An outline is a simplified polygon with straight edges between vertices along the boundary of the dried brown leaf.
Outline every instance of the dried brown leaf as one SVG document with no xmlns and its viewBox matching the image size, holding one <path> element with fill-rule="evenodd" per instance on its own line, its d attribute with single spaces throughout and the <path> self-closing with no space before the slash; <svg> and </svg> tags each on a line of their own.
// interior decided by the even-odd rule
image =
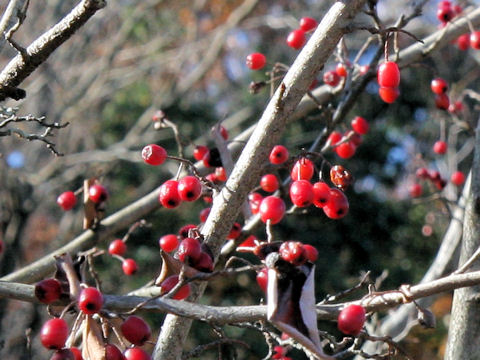
<svg viewBox="0 0 480 360">
<path fill-rule="evenodd" d="M 87 315 L 84 321 L 83 332 L 83 338 L 82 357 L 87 360 L 106 360 L 105 345 L 103 340 L 100 326 L 91 316 Z"/>
</svg>

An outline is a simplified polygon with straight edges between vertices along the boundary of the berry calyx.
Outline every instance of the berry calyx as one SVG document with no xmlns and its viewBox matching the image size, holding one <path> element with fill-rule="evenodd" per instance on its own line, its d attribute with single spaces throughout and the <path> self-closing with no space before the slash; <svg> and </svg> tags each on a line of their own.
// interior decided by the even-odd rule
<svg viewBox="0 0 480 360">
<path fill-rule="evenodd" d="M 141 318 L 137 316 L 133 315 L 127 318 L 121 325 L 120 328 L 123 336 L 131 343 L 138 346 L 142 346 L 145 342 L 149 340 L 151 336 L 151 330 L 148 324 Z"/>
<path fill-rule="evenodd" d="M 135 274 L 138 270 L 138 266 L 135 260 L 130 258 L 128 258 L 122 261 L 122 270 L 126 276 L 127 275 L 130 276 Z"/>
<path fill-rule="evenodd" d="M 150 165 L 157 166 L 163 164 L 166 159 L 167 155 L 167 154 L 166 150 L 162 147 L 158 145 L 154 144 L 152 144 L 145 146 L 142 150 L 142 151 L 141 155 L 144 162 Z"/>
<path fill-rule="evenodd" d="M 89 187 L 89 199 L 93 202 L 98 204 L 99 203 L 106 201 L 108 197 L 108 193 L 105 187 L 99 184 L 95 184 Z"/>
<path fill-rule="evenodd" d="M 289 33 L 289 34 L 286 41 L 288 46 L 298 50 L 299 49 L 303 47 L 306 42 L 306 38 L 305 33 L 306 32 L 301 29 L 296 29 Z"/>
<path fill-rule="evenodd" d="M 391 61 L 387 61 L 381 64 L 378 69 L 377 74 L 377 80 L 380 87 L 387 87 L 394 88 L 399 86 L 400 82 L 400 71 L 398 66 L 396 62 Z"/>
<path fill-rule="evenodd" d="M 261 219 L 265 224 L 269 219 L 271 224 L 276 224 L 280 222 L 284 215 L 286 208 L 284 201 L 280 198 L 275 196 L 268 196 L 263 199 L 260 204 L 259 211 Z"/>
<path fill-rule="evenodd" d="M 49 304 L 56 301 L 60 298 L 61 294 L 61 285 L 58 280 L 53 278 L 48 278 L 50 279 L 45 279 L 37 283 L 36 282 L 34 293 L 35 291 L 35 295 L 40 302 L 47 304 Z"/>
<path fill-rule="evenodd" d="M 125 242 L 120 239 L 116 239 L 110 243 L 108 250 L 109 254 L 113 255 L 117 255 L 122 256 L 124 255 L 127 249 L 127 244 L 126 246 Z"/>
<path fill-rule="evenodd" d="M 260 186 L 264 191 L 269 192 L 275 192 L 279 187 L 279 183 L 278 179 L 275 175 L 271 174 L 267 174 L 263 176 L 262 177 L 260 181 Z"/>
<path fill-rule="evenodd" d="M 452 173 L 450 180 L 454 185 L 459 186 L 463 185 L 463 184 L 465 181 L 465 177 L 464 173 L 460 171 L 455 171 L 457 172 Z"/>
<path fill-rule="evenodd" d="M 437 94 L 441 94 L 446 93 L 446 92 L 448 89 L 448 84 L 444 79 L 440 78 L 436 78 L 431 81 L 431 89 L 433 93 Z"/>
<path fill-rule="evenodd" d="M 260 53 L 256 52 L 258 53 L 252 53 L 248 55 L 246 59 L 246 66 L 252 70 L 259 70 L 263 68 L 266 64 L 266 58 L 264 54 Z"/>
<path fill-rule="evenodd" d="M 175 250 L 178 246 L 179 242 L 177 235 L 173 234 L 169 234 L 162 236 L 159 240 L 159 245 L 162 250 L 166 252 L 170 252 Z"/>
<path fill-rule="evenodd" d="M 270 153 L 269 158 L 270 163 L 277 165 L 282 164 L 287 161 L 289 157 L 289 153 L 287 148 L 285 146 L 281 145 L 275 145 Z"/>
<path fill-rule="evenodd" d="M 172 275 L 168 277 L 160 284 L 160 286 L 162 295 L 167 293 L 171 291 L 178 283 L 179 279 L 178 275 Z M 176 300 L 182 300 L 186 298 L 190 295 L 190 286 L 187 282 L 187 284 L 183 285 L 175 294 L 172 298 Z"/>
<path fill-rule="evenodd" d="M 338 328 L 342 333 L 355 336 L 359 334 L 362 329 L 366 319 L 366 313 L 364 308 L 359 305 L 353 304 L 346 307 L 339 313 L 338 320 Z"/>
<path fill-rule="evenodd" d="M 395 102 L 395 101 L 398 97 L 400 94 L 398 88 L 394 87 L 380 87 L 379 90 L 379 95 L 381 99 L 385 102 L 390 104 Z"/>
<path fill-rule="evenodd" d="M 314 196 L 313 187 L 311 183 L 307 180 L 295 180 L 291 184 L 289 192 L 290 198 L 293 204 L 298 207 L 307 207 L 313 203 Z"/>
<path fill-rule="evenodd" d="M 439 140 L 434 143 L 433 150 L 436 154 L 445 154 L 447 150 L 447 143 L 444 141 Z"/>
<path fill-rule="evenodd" d="M 356 116 L 351 122 L 352 129 L 358 134 L 363 135 L 367 134 L 369 130 L 369 125 L 366 119 L 362 117 L 358 116 Z"/>
<path fill-rule="evenodd" d="M 58 196 L 56 201 L 59 206 L 64 210 L 66 211 L 70 210 L 76 205 L 77 201 L 77 199 L 73 191 L 67 191 L 65 192 L 64 192 Z"/>
<path fill-rule="evenodd" d="M 292 169 L 290 174 L 292 180 L 309 180 L 313 177 L 314 171 L 314 165 L 312 161 L 307 158 L 303 157 L 296 161 Z"/>
<path fill-rule="evenodd" d="M 183 239 L 180 244 L 176 253 L 180 261 L 185 262 L 189 258 L 195 260 L 199 258 L 202 252 L 200 242 L 196 239 L 188 237 Z"/>
<path fill-rule="evenodd" d="M 334 219 L 338 219 L 342 218 L 347 215 L 349 208 L 349 203 L 347 198 L 343 192 L 335 188 L 331 188 L 330 191 L 329 198 L 327 202 L 323 208 L 323 210 L 327 217 Z"/>
<path fill-rule="evenodd" d="M 300 29 L 304 31 L 304 32 L 308 32 L 315 29 L 316 28 L 318 24 L 316 20 L 310 17 L 302 17 L 300 20 Z"/>
<path fill-rule="evenodd" d="M 169 180 L 161 185 L 159 195 L 159 201 L 164 207 L 169 208 L 174 208 L 180 205 L 181 201 L 180 196 L 178 192 L 178 181 L 174 180 Z"/>
<path fill-rule="evenodd" d="M 303 244 L 301 242 L 293 241 L 289 241 L 282 243 L 279 250 L 279 254 L 282 259 L 296 266 L 303 264 L 306 260 L 304 252 Z"/>
<path fill-rule="evenodd" d="M 103 296 L 99 290 L 94 287 L 83 288 L 78 299 L 78 306 L 81 311 L 87 315 L 91 315 L 99 312 L 102 307 L 103 303 Z"/>
<path fill-rule="evenodd" d="M 135 347 L 126 350 L 124 354 L 124 358 L 127 360 L 151 360 L 151 356 L 146 353 L 143 349 Z"/>
<path fill-rule="evenodd" d="M 60 318 L 53 318 L 44 323 L 41 329 L 40 334 L 40 339 L 43 346 L 48 349 L 59 349 L 63 348 L 68 337 L 69 330 L 66 321 Z"/>
<path fill-rule="evenodd" d="M 180 199 L 184 201 L 189 201 L 189 202 L 197 200 L 201 195 L 202 190 L 202 186 L 199 180 L 194 176 L 186 176 L 178 181 L 178 185 L 177 189 Z"/>
<path fill-rule="evenodd" d="M 319 208 L 323 208 L 327 203 L 330 197 L 330 186 L 324 182 L 320 181 L 313 184 L 313 189 L 314 197 L 313 202 L 314 206 L 315 206 Z"/>
</svg>

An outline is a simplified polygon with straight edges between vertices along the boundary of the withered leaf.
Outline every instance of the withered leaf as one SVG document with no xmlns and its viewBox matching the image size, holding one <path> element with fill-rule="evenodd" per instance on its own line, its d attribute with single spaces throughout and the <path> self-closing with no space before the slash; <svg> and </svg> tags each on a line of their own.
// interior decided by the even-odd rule
<svg viewBox="0 0 480 360">
<path fill-rule="evenodd" d="M 90 316 L 88 314 L 83 322 L 83 340 L 82 357 L 87 360 L 106 360 L 105 344 L 102 337 L 100 325 Z"/>
</svg>

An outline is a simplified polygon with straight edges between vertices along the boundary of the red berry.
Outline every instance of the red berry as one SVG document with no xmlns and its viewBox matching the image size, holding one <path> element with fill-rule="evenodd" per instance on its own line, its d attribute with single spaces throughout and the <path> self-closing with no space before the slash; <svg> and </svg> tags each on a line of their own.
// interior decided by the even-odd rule
<svg viewBox="0 0 480 360">
<path fill-rule="evenodd" d="M 335 188 L 330 188 L 330 195 L 327 203 L 323 206 L 323 210 L 327 217 L 334 219 L 338 219 L 342 218 L 347 215 L 349 208 L 349 203 L 347 198 L 343 192 Z"/>
<path fill-rule="evenodd" d="M 480 49 L 480 31 L 476 31 L 470 34 L 470 46 L 475 49 Z"/>
<path fill-rule="evenodd" d="M 219 130 L 221 135 L 224 140 L 228 140 L 229 136 L 227 129 L 222 125 L 220 125 Z"/>
<path fill-rule="evenodd" d="M 468 50 L 468 49 L 470 46 L 470 34 L 466 33 L 466 34 L 461 35 L 457 38 L 456 42 L 459 49 L 463 51 Z"/>
<path fill-rule="evenodd" d="M 314 171 L 314 165 L 312 161 L 307 158 L 303 157 L 298 160 L 297 160 L 292 169 L 290 174 L 292 180 L 309 180 L 313 177 Z"/>
<path fill-rule="evenodd" d="M 329 142 L 331 146 L 333 146 L 338 143 L 342 139 L 342 135 L 341 133 L 337 131 L 332 131 L 327 140 L 327 142 Z"/>
<path fill-rule="evenodd" d="M 197 145 L 194 149 L 193 153 L 193 157 L 198 161 L 202 160 L 203 158 L 209 151 L 208 147 L 203 145 Z"/>
<path fill-rule="evenodd" d="M 281 221 L 284 215 L 286 209 L 284 201 L 280 198 L 275 196 L 269 196 L 264 198 L 261 202 L 259 209 L 261 219 L 265 224 L 269 219 L 271 224 L 276 224 Z"/>
<path fill-rule="evenodd" d="M 446 142 L 439 140 L 435 142 L 433 147 L 433 151 L 438 154 L 445 154 L 447 150 L 447 146 Z"/>
<path fill-rule="evenodd" d="M 260 186 L 264 191 L 269 192 L 275 192 L 279 187 L 279 183 L 278 179 L 275 175 L 271 174 L 267 174 L 263 176 L 262 177 L 260 181 Z"/>
<path fill-rule="evenodd" d="M 338 75 L 336 71 L 329 71 L 324 73 L 323 78 L 324 83 L 332 87 L 333 87 L 337 86 L 340 80 L 340 76 Z"/>
<path fill-rule="evenodd" d="M 399 86 L 400 82 L 400 71 L 396 62 L 390 61 L 381 64 L 378 69 L 377 74 L 377 80 L 380 87 L 392 87 L 394 88 Z"/>
<path fill-rule="evenodd" d="M 431 81 L 431 89 L 433 93 L 437 94 L 441 94 L 445 93 L 448 89 L 448 84 L 444 79 L 440 78 L 436 78 Z"/>
<path fill-rule="evenodd" d="M 465 181 L 465 176 L 462 171 L 457 171 L 453 173 L 452 172 L 451 178 L 452 179 L 450 179 L 453 184 L 457 186 L 461 186 Z"/>
<path fill-rule="evenodd" d="M 335 147 L 335 151 L 338 156 L 344 159 L 347 159 L 351 157 L 355 154 L 356 150 L 356 146 L 351 141 L 347 141 Z"/>
<path fill-rule="evenodd" d="M 304 32 L 308 32 L 315 29 L 316 28 L 318 24 L 316 20 L 310 17 L 302 17 L 300 20 L 300 29 L 304 31 Z"/>
<path fill-rule="evenodd" d="M 62 290 L 61 289 L 61 285 L 58 280 L 53 278 L 49 278 L 41 281 L 36 284 L 34 292 L 37 299 L 43 303 L 48 304 L 54 302 L 60 298 Z"/>
<path fill-rule="evenodd" d="M 323 208 L 325 206 L 329 199 L 330 195 L 330 189 L 329 185 L 322 181 L 318 182 L 316 182 L 313 186 L 314 197 L 313 202 L 314 205 L 319 208 Z"/>
<path fill-rule="evenodd" d="M 282 164 L 286 161 L 288 160 L 289 154 L 288 150 L 285 146 L 281 145 L 275 145 L 269 155 L 269 161 L 273 164 L 277 165 Z"/>
<path fill-rule="evenodd" d="M 179 235 L 182 240 L 186 238 L 191 237 L 189 234 L 190 234 L 190 230 L 198 230 L 197 225 L 192 224 L 188 224 L 183 226 L 179 229 Z"/>
<path fill-rule="evenodd" d="M 178 192 L 178 187 L 179 183 L 175 180 L 169 180 L 161 185 L 159 195 L 159 201 L 164 207 L 169 208 L 174 208 L 180 205 L 181 201 L 180 196 Z"/>
<path fill-rule="evenodd" d="M 335 186 L 340 189 L 345 189 L 352 184 L 353 181 L 353 177 L 349 171 L 342 166 L 340 165 L 334 165 L 330 170 L 330 179 Z"/>
<path fill-rule="evenodd" d="M 255 235 L 250 235 L 247 239 L 237 246 L 236 250 L 240 252 L 249 252 L 253 250 L 259 243 L 259 242 Z"/>
<path fill-rule="evenodd" d="M 105 187 L 99 184 L 95 184 L 89 187 L 89 199 L 95 203 L 100 203 L 106 201 L 108 197 L 108 193 Z"/>
<path fill-rule="evenodd" d="M 179 260 L 183 262 L 187 261 L 187 257 L 190 258 L 194 260 L 199 258 L 202 252 L 200 242 L 196 239 L 188 237 L 184 239 L 183 239 L 180 244 L 177 251 L 177 255 Z"/>
<path fill-rule="evenodd" d="M 125 253 L 127 249 L 125 242 L 120 239 L 115 239 L 117 240 L 112 241 L 109 246 L 108 251 L 111 255 L 116 255 L 123 256 Z"/>
<path fill-rule="evenodd" d="M 168 277 L 160 284 L 161 290 L 161 294 L 165 294 L 169 292 L 178 284 L 179 280 L 179 279 L 178 275 L 172 275 Z M 187 283 L 180 288 L 172 298 L 176 300 L 182 300 L 186 298 L 190 295 L 190 285 Z"/>
<path fill-rule="evenodd" d="M 99 312 L 102 307 L 103 303 L 103 295 L 99 290 L 94 287 L 83 288 L 78 299 L 78 306 L 81 311 L 86 314 L 91 315 Z"/>
<path fill-rule="evenodd" d="M 358 134 L 363 135 L 367 134 L 369 130 L 369 125 L 366 119 L 362 117 L 358 116 L 356 116 L 351 122 L 352 129 Z"/>
<path fill-rule="evenodd" d="M 346 77 L 347 75 L 347 69 L 344 63 L 338 63 L 336 67 L 336 71 L 339 76 L 342 77 Z"/>
<path fill-rule="evenodd" d="M 137 272 L 138 268 L 138 266 L 135 260 L 130 258 L 128 258 L 122 261 L 122 269 L 125 275 L 129 275 L 127 276 L 133 275 Z"/>
<path fill-rule="evenodd" d="M 292 182 L 290 188 L 289 193 L 292 203 L 298 207 L 307 207 L 313 203 L 314 196 L 313 187 L 311 183 L 307 180 L 296 180 Z"/>
<path fill-rule="evenodd" d="M 366 319 L 366 315 L 365 310 L 362 306 L 353 304 L 346 307 L 339 313 L 338 320 L 338 328 L 342 333 L 355 336 L 359 334 L 362 329 Z"/>
<path fill-rule="evenodd" d="M 437 10 L 437 18 L 438 18 L 440 22 L 445 23 L 449 22 L 455 15 L 455 14 L 452 8 L 448 7 L 439 7 Z"/>
<path fill-rule="evenodd" d="M 256 192 L 255 192 L 248 194 L 248 197 L 250 208 L 252 212 L 252 214 L 257 214 L 259 211 L 260 205 L 263 199 L 263 196 L 260 194 Z"/>
<path fill-rule="evenodd" d="M 430 175 L 427 169 L 423 167 L 416 170 L 416 176 L 420 179 L 426 179 L 430 178 Z"/>
<path fill-rule="evenodd" d="M 381 99 L 385 102 L 390 104 L 395 102 L 399 95 L 400 94 L 398 88 L 394 87 L 380 87 L 379 90 L 379 95 Z"/>
<path fill-rule="evenodd" d="M 118 347 L 112 344 L 107 344 L 105 347 L 105 360 L 123 360 L 125 359 L 123 355 L 119 349 L 118 348 Z"/>
<path fill-rule="evenodd" d="M 435 97 L 435 104 L 438 109 L 444 110 L 448 110 L 450 103 L 449 98 L 447 94 L 443 93 L 444 94 L 437 94 Z"/>
<path fill-rule="evenodd" d="M 286 41 L 288 46 L 298 50 L 298 49 L 302 48 L 306 41 L 305 31 L 304 31 L 300 29 L 293 30 L 295 31 L 290 32 L 288 36 Z"/>
<path fill-rule="evenodd" d="M 66 191 L 59 195 L 56 201 L 59 206 L 64 210 L 67 211 L 71 209 L 76 205 L 77 199 L 73 191 Z"/>
<path fill-rule="evenodd" d="M 207 167 L 218 167 L 222 166 L 222 163 L 219 150 L 216 148 L 212 148 L 205 154 L 202 160 L 204 165 Z"/>
<path fill-rule="evenodd" d="M 159 240 L 159 245 L 162 250 L 166 252 L 170 252 L 174 250 L 178 247 L 179 241 L 177 235 L 173 234 L 163 235 Z"/>
<path fill-rule="evenodd" d="M 42 345 L 48 349 L 59 349 L 63 348 L 68 337 L 69 331 L 66 321 L 60 318 L 54 318 L 49 320 L 42 326 L 40 334 L 40 338 Z"/>
<path fill-rule="evenodd" d="M 215 170 L 215 174 L 217 181 L 225 182 L 227 179 L 226 171 L 225 171 L 224 167 L 217 167 Z"/>
<path fill-rule="evenodd" d="M 197 200 L 201 195 L 202 190 L 202 186 L 199 180 L 194 176 L 184 176 L 178 183 L 177 191 L 179 196 L 181 200 L 185 201 L 189 201 L 189 202 Z"/>
<path fill-rule="evenodd" d="M 266 62 L 266 58 L 264 54 L 260 53 L 252 53 L 248 55 L 246 59 L 246 66 L 252 70 L 257 70 L 261 69 L 265 66 Z"/>
<path fill-rule="evenodd" d="M 121 325 L 120 329 L 124 337 L 131 343 L 138 346 L 142 346 L 145 342 L 149 340 L 151 336 L 151 331 L 149 325 L 141 318 L 137 316 L 132 315 L 127 318 Z"/>
<path fill-rule="evenodd" d="M 208 207 L 201 210 L 199 215 L 200 219 L 200 222 L 206 222 L 207 219 L 211 210 L 211 207 Z"/>
<path fill-rule="evenodd" d="M 423 190 L 421 185 L 417 183 L 414 183 L 410 185 L 408 191 L 409 191 L 409 195 L 413 198 L 420 197 L 422 194 Z"/>
<path fill-rule="evenodd" d="M 60 350 L 55 351 L 51 357 L 50 356 L 50 360 L 75 360 L 75 357 L 73 353 L 70 349 L 65 348 Z"/>
<path fill-rule="evenodd" d="M 192 266 L 196 269 L 203 272 L 212 272 L 214 268 L 213 260 L 211 256 L 207 253 L 202 251 L 198 259 L 193 260 L 193 264 Z"/>
<path fill-rule="evenodd" d="M 302 242 L 292 241 L 288 241 L 281 244 L 279 250 L 279 254 L 282 259 L 293 264 L 295 266 L 303 264 L 306 260 L 306 259 Z"/>
<path fill-rule="evenodd" d="M 166 150 L 162 147 L 158 145 L 154 144 L 151 144 L 144 147 L 141 154 L 144 161 L 146 163 L 150 165 L 155 165 L 153 166 L 161 165 L 166 160 L 167 154 Z"/>
<path fill-rule="evenodd" d="M 83 360 L 83 358 L 81 352 L 78 348 L 74 347 L 71 347 L 70 350 L 72 352 L 74 356 L 74 360 Z"/>
<path fill-rule="evenodd" d="M 242 226 L 237 222 L 235 222 L 232 227 L 232 228 L 227 236 L 227 239 L 235 239 L 239 237 L 241 233 L 242 229 Z"/>
<path fill-rule="evenodd" d="M 268 269 L 265 267 L 264 267 L 257 273 L 256 278 L 257 283 L 260 287 L 265 293 L 267 292 L 268 274 Z"/>
<path fill-rule="evenodd" d="M 318 259 L 318 250 L 313 246 L 308 244 L 304 244 L 303 246 L 305 258 L 309 261 L 313 263 L 314 262 Z"/>
<path fill-rule="evenodd" d="M 143 349 L 135 347 L 126 350 L 124 355 L 126 360 L 151 360 L 151 356 L 146 353 Z"/>
</svg>

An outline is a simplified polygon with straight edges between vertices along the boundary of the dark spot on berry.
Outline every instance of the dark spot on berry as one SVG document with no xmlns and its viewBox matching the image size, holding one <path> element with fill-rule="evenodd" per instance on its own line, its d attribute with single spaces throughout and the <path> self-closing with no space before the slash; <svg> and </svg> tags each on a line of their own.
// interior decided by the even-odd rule
<svg viewBox="0 0 480 360">
<path fill-rule="evenodd" d="M 189 199 L 194 197 L 194 193 L 190 191 L 186 193 L 186 197 L 189 198 Z"/>
<path fill-rule="evenodd" d="M 87 309 L 90 310 L 95 310 L 96 308 L 94 304 L 92 303 L 88 303 L 86 306 Z"/>
<path fill-rule="evenodd" d="M 173 200 L 169 200 L 168 199 L 167 204 L 171 206 L 176 206 L 176 202 Z"/>
</svg>

